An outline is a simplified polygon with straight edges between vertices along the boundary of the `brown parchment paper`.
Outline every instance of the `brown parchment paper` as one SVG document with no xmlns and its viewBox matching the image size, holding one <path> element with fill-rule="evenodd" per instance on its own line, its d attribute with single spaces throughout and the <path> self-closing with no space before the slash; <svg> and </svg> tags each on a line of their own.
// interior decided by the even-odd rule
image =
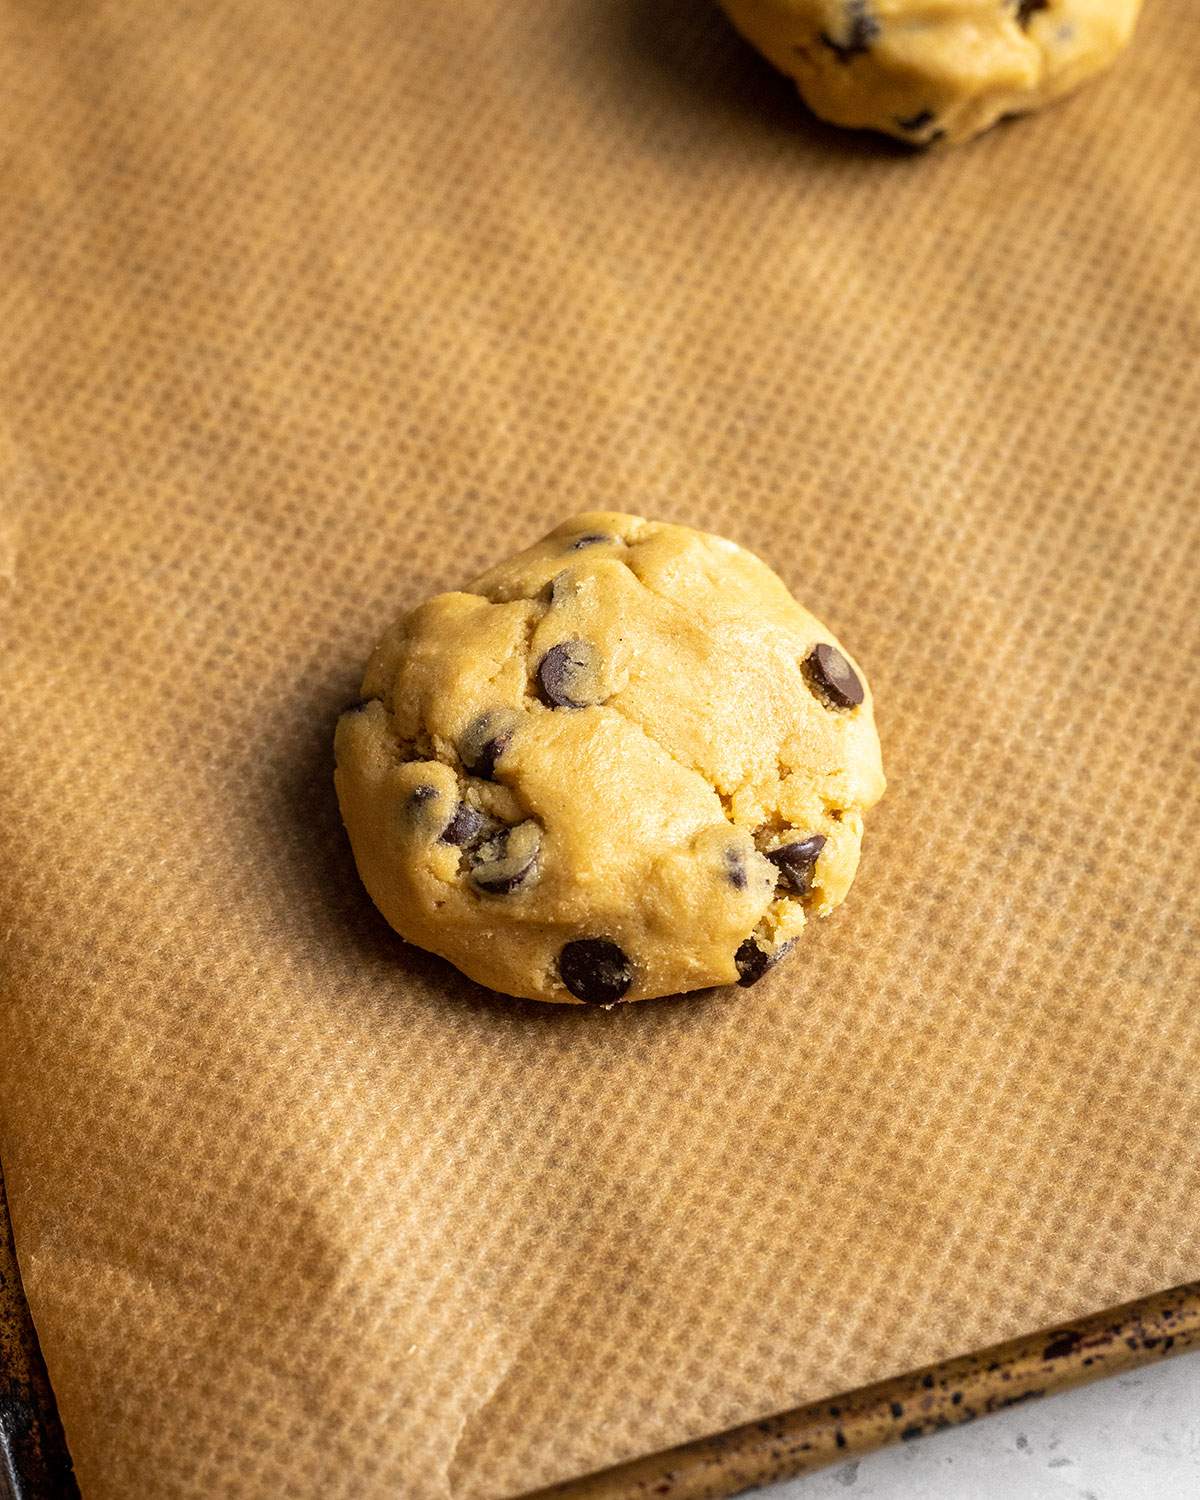
<svg viewBox="0 0 1200 1500">
<path fill-rule="evenodd" d="M 955 153 L 917 157 L 822 127 L 701 2 L 292 0 L 0 0 L 0 440 L 4 1033 L 1 1147 L 22 1272 L 85 1496 L 501 1497 L 1200 1276 L 1198 919 L 1200 12 L 1187 0 L 1150 0 L 1133 50 L 1110 77 L 1061 107 Z M 576 508 L 627 507 L 723 531 L 761 552 L 859 654 L 874 683 L 892 788 L 873 818 L 852 900 L 761 986 L 596 1014 L 497 1001 L 392 936 L 360 890 L 331 795 L 330 733 L 375 637 L 397 611 L 462 580 Z"/>
</svg>

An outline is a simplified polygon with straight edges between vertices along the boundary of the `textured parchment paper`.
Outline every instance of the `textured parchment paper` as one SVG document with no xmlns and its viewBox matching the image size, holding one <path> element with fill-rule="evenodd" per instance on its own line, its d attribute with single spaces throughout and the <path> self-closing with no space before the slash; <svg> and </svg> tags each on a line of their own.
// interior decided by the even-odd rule
<svg viewBox="0 0 1200 1500">
<path fill-rule="evenodd" d="M 1112 76 L 1065 105 L 956 153 L 917 157 L 820 127 L 700 0 L 328 0 L 0 0 L 0 501 L 2 505 L 3 1159 L 25 1283 L 86 1497 L 499 1497 L 1200 1275 L 1199 805 L 1200 11 L 1190 0 L 1150 0 L 1133 50 Z M 891 791 L 872 819 L 853 897 L 760 987 L 601 1013 L 498 1002 L 392 936 L 360 890 L 332 799 L 330 733 L 375 637 L 398 610 L 462 580 L 574 509 L 604 505 L 712 527 L 756 548 L 861 656 L 876 689 Z"/>
</svg>

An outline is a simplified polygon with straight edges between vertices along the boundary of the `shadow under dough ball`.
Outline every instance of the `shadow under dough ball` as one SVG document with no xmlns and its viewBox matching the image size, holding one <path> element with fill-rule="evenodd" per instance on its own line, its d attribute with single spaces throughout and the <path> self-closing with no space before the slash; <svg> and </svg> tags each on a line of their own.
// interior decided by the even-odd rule
<svg viewBox="0 0 1200 1500">
<path fill-rule="evenodd" d="M 573 516 L 536 544 L 451 593 L 435 596 L 393 624 L 371 657 L 359 701 L 340 717 L 335 742 L 337 794 L 360 874 L 383 915 L 407 940 L 445 957 L 478 983 L 514 996 L 603 1007 L 728 983 L 749 987 L 775 970 L 807 925 L 844 901 L 858 866 L 865 811 L 883 794 L 884 780 L 869 686 L 847 651 L 757 556 L 724 538 L 617 512 Z"/>
</svg>

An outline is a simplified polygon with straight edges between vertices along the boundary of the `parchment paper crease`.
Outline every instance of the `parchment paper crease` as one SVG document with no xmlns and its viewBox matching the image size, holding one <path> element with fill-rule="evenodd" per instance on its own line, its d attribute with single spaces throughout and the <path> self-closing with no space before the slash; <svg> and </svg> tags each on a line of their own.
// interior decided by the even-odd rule
<svg viewBox="0 0 1200 1500">
<path fill-rule="evenodd" d="M 911 156 L 818 126 L 707 5 L 679 0 L 458 1 L 0 0 L 0 551 L 3 1017 L 2 1152 L 23 1276 L 86 1497 L 500 1497 L 1200 1275 L 1197 464 L 1200 460 L 1200 11 L 1187 0 L 1151 0 L 1132 51 L 1109 78 L 1053 111 L 947 155 Z M 384 624 L 576 510 L 603 505 L 709 526 L 757 549 L 863 659 L 876 690 L 891 790 L 873 818 L 852 900 L 761 986 L 603 1014 L 500 1003 L 391 936 L 359 888 L 331 795 L 331 723 Z"/>
</svg>

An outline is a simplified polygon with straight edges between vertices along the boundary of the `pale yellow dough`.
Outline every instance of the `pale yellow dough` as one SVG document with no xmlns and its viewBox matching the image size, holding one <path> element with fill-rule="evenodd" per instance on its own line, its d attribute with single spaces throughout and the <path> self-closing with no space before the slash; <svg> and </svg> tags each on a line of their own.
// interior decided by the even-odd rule
<svg viewBox="0 0 1200 1500">
<path fill-rule="evenodd" d="M 341 715 L 336 734 L 336 787 L 360 873 L 375 903 L 398 932 L 494 990 L 544 1000 L 570 1002 L 564 946 L 580 941 L 613 944 L 626 961 L 625 1001 L 681 992 L 739 980 L 738 950 L 768 965 L 815 915 L 825 915 L 845 899 L 858 865 L 864 813 L 885 787 L 869 687 L 830 631 L 795 601 L 779 578 L 752 553 L 719 537 L 630 515 L 597 512 L 577 516 L 460 591 L 436 596 L 390 628 L 371 657 L 363 684 L 364 702 Z M 817 645 L 843 653 L 864 701 L 848 706 L 831 701 L 814 666 Z M 798 888 L 779 863 L 778 849 L 825 839 Z M 582 998 L 601 1004 L 618 997 L 602 985 Z"/>
<path fill-rule="evenodd" d="M 838 125 L 871 128 L 917 144 L 959 143 L 985 130 L 1005 116 L 1031 111 L 1051 102 L 1109 66 L 1130 39 L 1142 0 L 721 0 L 733 22 L 778 68 L 791 75 L 812 111 Z"/>
</svg>

